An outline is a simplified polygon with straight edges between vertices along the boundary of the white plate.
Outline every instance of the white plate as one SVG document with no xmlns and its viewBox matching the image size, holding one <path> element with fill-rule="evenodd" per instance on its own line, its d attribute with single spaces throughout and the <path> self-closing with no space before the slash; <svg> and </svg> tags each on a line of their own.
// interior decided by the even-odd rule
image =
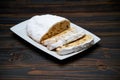
<svg viewBox="0 0 120 80">
<path fill-rule="evenodd" d="M 20 23 L 10 28 L 11 32 L 12 31 L 20 37 L 22 38 L 31 44 L 39 49 L 40 49 L 52 56 L 53 56 L 58 59 L 61 60 L 65 59 L 72 56 L 77 54 L 87 49 L 84 49 L 84 50 L 73 53 L 67 55 L 61 56 L 56 53 L 56 52 L 48 50 L 47 48 L 40 44 L 36 42 L 27 36 L 26 30 L 26 26 L 27 20 L 25 21 Z M 92 33 L 84 29 L 83 28 L 72 23 L 71 22 L 71 26 L 79 27 L 80 28 L 84 30 L 85 31 L 87 32 L 85 33 L 91 34 L 94 38 L 94 44 L 95 44 L 100 41 L 100 38 L 95 35 Z"/>
</svg>

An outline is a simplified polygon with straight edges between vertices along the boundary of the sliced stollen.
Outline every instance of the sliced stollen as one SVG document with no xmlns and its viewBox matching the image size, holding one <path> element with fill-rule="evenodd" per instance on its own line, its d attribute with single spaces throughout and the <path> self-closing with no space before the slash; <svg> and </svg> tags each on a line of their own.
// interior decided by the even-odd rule
<svg viewBox="0 0 120 80">
<path fill-rule="evenodd" d="M 47 14 L 45 15 L 37 15 L 28 20 L 27 27 L 26 26 L 27 35 L 37 42 L 40 43 L 42 42 L 40 41 L 42 41 L 56 35 L 57 34 L 61 33 L 63 31 L 68 29 L 69 27 L 70 29 L 70 21 L 67 19 L 66 18 L 54 15 Z"/>
<path fill-rule="evenodd" d="M 50 38 L 43 41 L 42 44 L 46 46 L 48 46 L 46 47 L 50 50 L 52 50 L 58 47 L 63 46 L 63 45 L 78 39 L 84 36 L 85 34 L 85 33 L 82 29 L 74 28 L 76 27 L 73 27 L 69 28 L 69 29 L 62 32 L 61 33 L 54 36 Z"/>
<path fill-rule="evenodd" d="M 56 50 L 59 55 L 63 55 L 68 54 L 74 52 L 80 51 L 89 47 L 92 45 L 93 45 L 94 41 L 93 37 L 90 35 L 86 34 L 85 36 L 73 42 L 66 44 L 65 45 L 58 48 Z"/>
</svg>

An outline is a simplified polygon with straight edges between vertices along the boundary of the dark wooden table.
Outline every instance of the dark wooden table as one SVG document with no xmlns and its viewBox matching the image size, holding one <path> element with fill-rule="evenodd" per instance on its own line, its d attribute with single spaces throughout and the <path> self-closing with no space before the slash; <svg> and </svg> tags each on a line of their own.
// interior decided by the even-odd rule
<svg viewBox="0 0 120 80">
<path fill-rule="evenodd" d="M 74 1 L 70 0 L 60 0 L 62 1 L 56 0 L 46 0 L 48 1 L 42 0 L 1 0 L 0 3 L 0 80 L 120 80 L 120 8 L 120 4 L 119 0 L 118 1 L 112 0 L 80 0 Z M 100 42 L 84 52 L 67 59 L 62 61 L 60 61 L 40 50 L 34 47 L 10 31 L 10 27 L 11 27 L 21 22 L 30 18 L 35 15 L 48 14 L 46 13 L 53 14 L 54 14 L 65 17 L 69 19 L 74 23 L 92 32 L 103 39 Z"/>
</svg>

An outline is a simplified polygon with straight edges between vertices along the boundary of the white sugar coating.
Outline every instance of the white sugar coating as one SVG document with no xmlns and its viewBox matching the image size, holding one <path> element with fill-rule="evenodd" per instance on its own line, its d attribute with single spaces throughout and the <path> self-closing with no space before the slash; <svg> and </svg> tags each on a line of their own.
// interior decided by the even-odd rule
<svg viewBox="0 0 120 80">
<path fill-rule="evenodd" d="M 38 15 L 34 16 L 30 19 L 28 21 L 26 29 L 27 31 L 28 36 L 29 36 L 34 40 L 38 42 L 40 42 L 42 38 L 49 30 L 51 28 L 56 24 L 59 22 L 61 22 L 65 20 L 69 21 L 69 20 L 63 17 L 58 16 L 49 14 L 45 14 L 47 15 Z"/>
</svg>

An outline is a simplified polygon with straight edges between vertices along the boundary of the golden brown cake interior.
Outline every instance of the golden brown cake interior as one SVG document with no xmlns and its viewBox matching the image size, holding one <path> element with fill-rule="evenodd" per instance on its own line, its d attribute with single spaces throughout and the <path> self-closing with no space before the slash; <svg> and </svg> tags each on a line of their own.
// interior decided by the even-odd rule
<svg viewBox="0 0 120 80">
<path fill-rule="evenodd" d="M 69 27 L 70 29 L 70 22 L 66 20 L 65 20 L 61 22 L 59 22 L 52 27 L 48 32 L 49 33 L 47 33 L 43 36 L 40 42 L 41 44 L 41 41 L 45 40 L 46 39 L 51 38 L 51 37 L 56 35 L 68 29 Z"/>
</svg>

